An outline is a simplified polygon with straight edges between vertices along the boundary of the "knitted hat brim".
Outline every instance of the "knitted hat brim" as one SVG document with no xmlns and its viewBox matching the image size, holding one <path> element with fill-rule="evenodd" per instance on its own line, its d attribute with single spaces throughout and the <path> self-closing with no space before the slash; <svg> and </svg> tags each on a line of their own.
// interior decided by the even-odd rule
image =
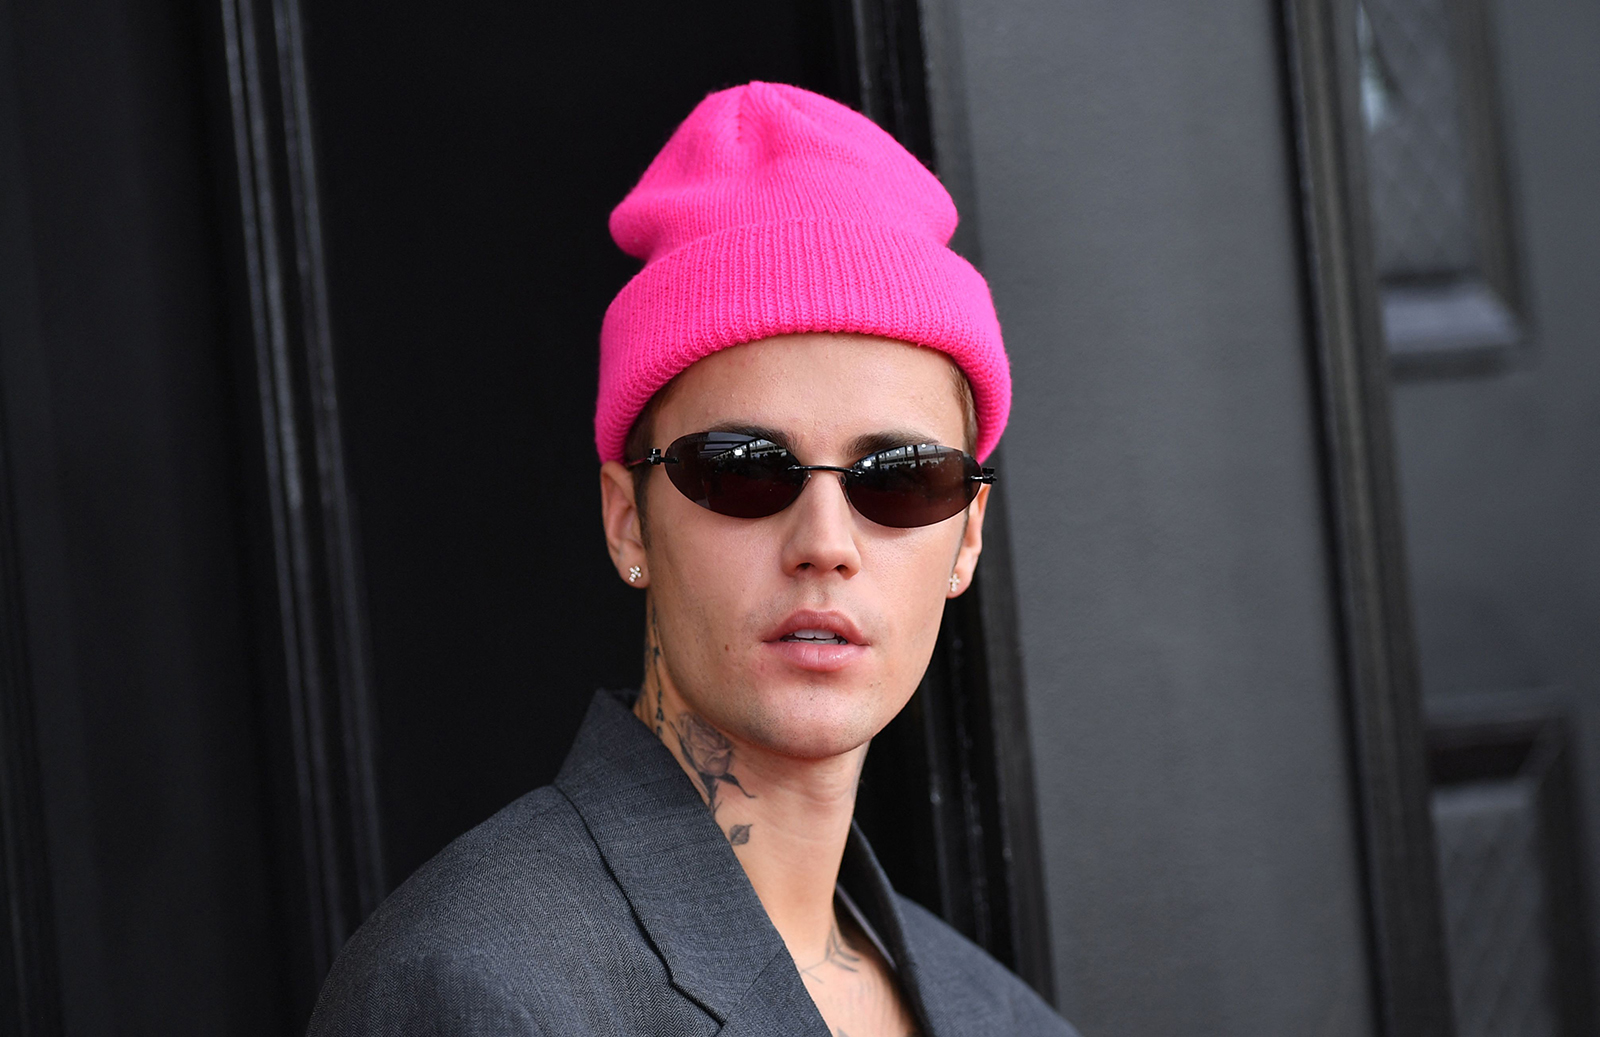
<svg viewBox="0 0 1600 1037">
<path fill-rule="evenodd" d="M 691 364 L 722 349 L 779 335 L 807 332 L 861 333 L 944 351 L 966 375 L 973 390 L 978 430 L 975 454 L 982 461 L 992 452 L 1010 411 L 1011 383 L 998 321 L 986 281 L 965 259 L 930 238 L 888 226 L 808 217 L 731 228 L 701 237 L 649 263 L 613 300 L 602 323 L 596 445 L 602 461 L 622 460 L 625 441 L 636 419 L 656 392 Z"/>
</svg>

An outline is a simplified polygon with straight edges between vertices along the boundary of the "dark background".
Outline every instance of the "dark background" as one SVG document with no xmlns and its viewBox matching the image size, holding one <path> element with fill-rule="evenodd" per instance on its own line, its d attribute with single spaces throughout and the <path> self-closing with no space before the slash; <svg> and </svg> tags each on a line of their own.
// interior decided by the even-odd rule
<svg viewBox="0 0 1600 1037">
<path fill-rule="evenodd" d="M 198 11 L 171 3 L 10 3 L 0 9 L 0 194 L 6 208 L 3 363 L 10 527 L 19 563 L 7 573 L 27 642 L 12 647 L 14 668 L 32 678 L 44 835 L 51 867 L 34 895 L 59 952 L 59 995 L 67 1033 L 282 1031 L 284 979 L 276 936 L 257 697 L 243 589 L 240 469 L 213 157 L 201 60 L 208 27 Z"/>
</svg>

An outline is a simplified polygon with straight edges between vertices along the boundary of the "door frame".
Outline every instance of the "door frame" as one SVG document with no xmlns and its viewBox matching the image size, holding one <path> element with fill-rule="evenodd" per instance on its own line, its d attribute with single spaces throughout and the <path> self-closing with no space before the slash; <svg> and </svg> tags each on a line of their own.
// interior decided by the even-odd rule
<svg viewBox="0 0 1600 1037">
<path fill-rule="evenodd" d="M 1377 1031 L 1387 1037 L 1450 1037 L 1454 1030 L 1427 770 L 1426 737 L 1405 559 L 1389 393 L 1390 362 L 1381 327 L 1379 289 L 1372 254 L 1360 104 L 1355 0 L 1281 0 L 1279 22 L 1300 217 L 1303 293 L 1312 335 L 1312 368 L 1319 415 L 1322 476 L 1341 657 L 1347 751 L 1363 872 L 1367 932 Z"/>
</svg>

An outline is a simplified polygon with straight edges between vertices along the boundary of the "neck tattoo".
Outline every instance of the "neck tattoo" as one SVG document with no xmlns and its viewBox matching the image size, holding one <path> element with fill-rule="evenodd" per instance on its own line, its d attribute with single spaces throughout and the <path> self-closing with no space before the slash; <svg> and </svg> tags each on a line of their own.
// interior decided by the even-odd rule
<svg viewBox="0 0 1600 1037">
<path fill-rule="evenodd" d="M 829 931 L 823 959 L 810 966 L 800 969 L 803 979 L 825 985 L 830 968 L 850 973 L 858 973 L 862 965 L 862 957 L 851 948 L 835 922 Z"/>
<path fill-rule="evenodd" d="M 660 641 L 655 608 L 653 602 L 650 607 L 649 678 L 654 687 L 655 695 L 654 729 L 657 737 L 662 738 L 664 734 L 665 718 L 662 701 L 662 683 L 660 671 Z"/>
<path fill-rule="evenodd" d="M 744 788 L 732 770 L 735 751 L 731 741 L 713 726 L 695 714 L 684 711 L 672 726 L 682 754 L 697 776 L 714 819 L 723 801 L 719 799 L 719 789 L 724 785 L 732 786 L 748 799 L 757 798 Z M 734 846 L 743 845 L 749 841 L 751 824 L 736 824 L 726 831 L 728 839 Z"/>
<path fill-rule="evenodd" d="M 646 685 L 641 694 L 647 709 L 652 691 L 654 696 L 653 727 L 656 735 L 664 741 L 667 729 L 673 733 L 683 759 L 693 771 L 714 820 L 725 798 L 718 796 L 722 786 L 731 786 L 747 799 L 758 798 L 745 789 L 732 771 L 735 752 L 732 742 L 711 724 L 692 712 L 682 711 L 674 721 L 667 721 L 663 701 L 664 683 L 661 671 L 661 642 L 654 604 L 650 609 Z M 724 832 L 731 845 L 740 846 L 749 842 L 752 824 L 734 824 Z"/>
</svg>

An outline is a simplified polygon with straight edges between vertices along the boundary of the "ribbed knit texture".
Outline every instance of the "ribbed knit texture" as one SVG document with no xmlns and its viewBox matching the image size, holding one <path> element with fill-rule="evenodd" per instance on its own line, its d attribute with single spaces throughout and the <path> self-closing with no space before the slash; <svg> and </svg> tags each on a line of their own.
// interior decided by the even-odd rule
<svg viewBox="0 0 1600 1037">
<path fill-rule="evenodd" d="M 791 332 L 854 332 L 885 337 L 942 350 L 960 366 L 972 385 L 978 418 L 977 457 L 986 459 L 1003 432 L 1012 398 L 1009 368 L 988 286 L 976 269 L 946 247 L 958 221 L 954 204 L 938 179 L 881 128 L 842 104 L 796 87 L 756 82 L 709 95 L 686 119 L 610 218 L 610 233 L 622 249 L 646 263 L 609 306 L 602 328 L 596 442 L 601 460 L 621 460 L 626 434 L 653 394 L 690 364 L 722 348 Z"/>
</svg>

